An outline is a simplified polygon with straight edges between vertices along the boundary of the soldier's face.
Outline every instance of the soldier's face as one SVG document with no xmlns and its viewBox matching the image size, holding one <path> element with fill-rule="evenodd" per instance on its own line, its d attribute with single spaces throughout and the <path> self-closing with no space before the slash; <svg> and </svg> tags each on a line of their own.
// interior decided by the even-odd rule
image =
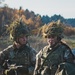
<svg viewBox="0 0 75 75">
<path fill-rule="evenodd" d="M 52 46 L 56 44 L 57 40 L 57 36 L 51 36 L 47 38 L 47 41 L 50 46 Z"/>
<path fill-rule="evenodd" d="M 18 40 L 21 45 L 26 44 L 27 40 L 27 38 L 24 34 L 23 36 L 20 36 Z"/>
</svg>

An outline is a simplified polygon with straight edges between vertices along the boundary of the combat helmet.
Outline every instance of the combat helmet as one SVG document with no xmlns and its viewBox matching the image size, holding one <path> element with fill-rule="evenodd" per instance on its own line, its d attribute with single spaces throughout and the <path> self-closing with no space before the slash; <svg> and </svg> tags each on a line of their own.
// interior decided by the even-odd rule
<svg viewBox="0 0 75 75">
<path fill-rule="evenodd" d="M 45 32 L 44 38 L 45 37 L 46 38 L 50 36 L 59 36 L 57 37 L 63 38 L 63 33 L 64 27 L 63 29 L 63 24 L 58 21 L 56 22 L 51 22 L 48 28 Z"/>
<path fill-rule="evenodd" d="M 20 19 L 15 21 L 9 26 L 11 26 L 10 29 L 11 29 L 10 32 L 10 38 L 14 40 L 15 42 L 16 40 L 16 38 L 20 37 L 22 35 L 29 36 L 30 35 L 30 31 L 26 24 L 21 20 L 23 19 Z"/>
</svg>

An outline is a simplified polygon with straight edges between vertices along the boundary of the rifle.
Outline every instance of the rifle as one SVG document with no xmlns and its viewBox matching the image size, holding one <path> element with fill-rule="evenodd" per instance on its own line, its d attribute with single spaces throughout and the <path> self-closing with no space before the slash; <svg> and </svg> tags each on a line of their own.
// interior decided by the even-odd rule
<svg viewBox="0 0 75 75">
<path fill-rule="evenodd" d="M 9 70 L 9 75 L 11 75 L 15 74 L 16 75 L 18 73 L 24 74 L 28 74 L 28 68 L 26 66 L 13 64 L 10 65 L 10 64 L 8 60 L 5 60 L 4 64 L 3 62 L 3 67 L 4 69 L 3 74 L 5 74 L 5 70 Z"/>
</svg>

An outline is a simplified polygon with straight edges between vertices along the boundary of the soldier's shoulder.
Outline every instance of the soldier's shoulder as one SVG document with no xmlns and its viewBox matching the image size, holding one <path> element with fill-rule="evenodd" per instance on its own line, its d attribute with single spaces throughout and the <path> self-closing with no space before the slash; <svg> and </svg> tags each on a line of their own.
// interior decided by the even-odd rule
<svg viewBox="0 0 75 75">
<path fill-rule="evenodd" d="M 49 45 L 47 45 L 42 49 L 44 50 L 49 48 Z"/>
<path fill-rule="evenodd" d="M 3 52 L 12 50 L 13 49 L 13 45 L 9 45 L 8 47 L 3 50 Z"/>
<path fill-rule="evenodd" d="M 9 50 L 14 47 L 13 46 L 13 45 L 9 45 L 8 47 L 3 50 Z"/>
<path fill-rule="evenodd" d="M 41 58 L 42 53 L 41 50 L 36 54 L 36 59 Z"/>
<path fill-rule="evenodd" d="M 45 50 L 46 50 L 50 47 L 48 45 L 46 46 L 44 46 L 43 49 L 42 49 L 37 53 L 36 57 L 40 58 L 41 57 L 43 52 L 45 52 Z"/>
<path fill-rule="evenodd" d="M 63 43 L 65 42 L 61 42 L 61 46 L 64 48 L 71 50 L 71 48 L 67 45 L 69 44 Z"/>
<path fill-rule="evenodd" d="M 30 53 L 35 53 L 36 55 L 36 50 L 30 46 L 29 47 Z"/>
<path fill-rule="evenodd" d="M 46 47 L 45 45 L 41 51 L 43 53 L 47 52 L 47 51 L 49 47 L 49 45 L 46 45 Z"/>
<path fill-rule="evenodd" d="M 5 54 L 9 52 L 13 49 L 13 45 L 9 45 L 9 46 L 1 51 L 0 52 L 1 55 L 2 53 Z"/>
</svg>

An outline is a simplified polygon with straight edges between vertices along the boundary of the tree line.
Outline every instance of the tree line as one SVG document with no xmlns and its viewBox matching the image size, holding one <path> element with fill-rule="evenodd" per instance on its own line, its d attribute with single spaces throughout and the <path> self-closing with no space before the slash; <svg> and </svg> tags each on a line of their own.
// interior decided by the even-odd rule
<svg viewBox="0 0 75 75">
<path fill-rule="evenodd" d="M 36 33 L 37 29 L 43 27 L 45 24 L 47 27 L 50 22 L 59 20 L 66 26 L 65 33 L 67 35 L 71 35 L 75 34 L 75 19 L 66 19 L 64 18 L 60 15 L 56 15 L 56 14 L 50 17 L 48 15 L 44 16 L 46 15 L 41 16 L 40 14 L 36 14 L 32 11 L 27 10 L 29 9 L 23 10 L 21 6 L 19 9 L 15 9 L 14 7 L 14 9 L 7 6 L 3 6 L 5 7 L 1 7 L 0 10 L 0 36 L 3 35 L 6 31 L 7 27 L 9 27 L 12 22 L 19 18 L 22 18 L 26 25 L 28 25 L 28 26 L 31 30 L 35 30 Z M 68 33 L 67 31 L 68 29 Z"/>
</svg>

